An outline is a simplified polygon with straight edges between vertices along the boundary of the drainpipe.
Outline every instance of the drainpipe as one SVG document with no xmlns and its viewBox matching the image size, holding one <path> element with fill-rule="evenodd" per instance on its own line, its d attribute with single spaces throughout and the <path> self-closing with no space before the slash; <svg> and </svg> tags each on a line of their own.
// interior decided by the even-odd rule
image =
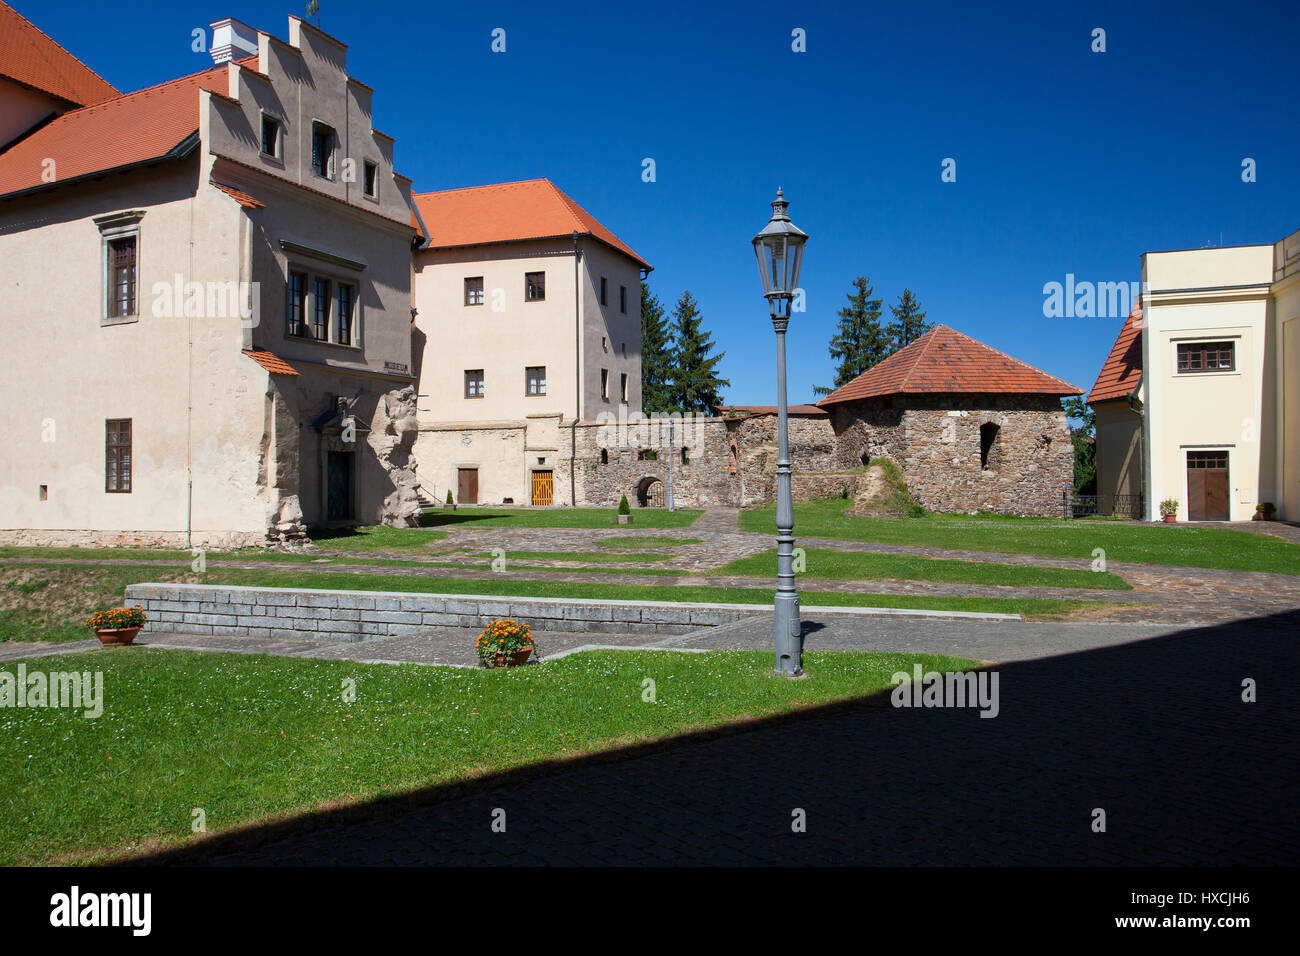
<svg viewBox="0 0 1300 956">
<path fill-rule="evenodd" d="M 574 275 L 575 285 L 575 415 L 571 427 L 570 486 L 571 484 L 571 507 L 576 507 L 576 426 L 581 414 L 582 389 L 583 381 L 581 361 L 581 330 L 582 326 L 580 300 L 579 257 L 580 259 L 579 234 L 575 231 L 572 236 L 573 242 Z"/>
<path fill-rule="evenodd" d="M 193 393 L 193 318 L 187 314 L 187 410 L 186 414 L 187 436 L 186 460 L 187 474 L 186 537 L 186 550 L 192 550 L 192 497 L 193 475 L 192 431 Z M 194 267 L 194 196 L 189 199 L 190 212 L 188 262 L 189 279 L 193 281 Z"/>
</svg>

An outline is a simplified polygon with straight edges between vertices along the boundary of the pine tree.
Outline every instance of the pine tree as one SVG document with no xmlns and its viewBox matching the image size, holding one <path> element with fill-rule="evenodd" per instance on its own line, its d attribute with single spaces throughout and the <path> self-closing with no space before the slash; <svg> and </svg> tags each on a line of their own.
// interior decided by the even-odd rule
<svg viewBox="0 0 1300 956">
<path fill-rule="evenodd" d="M 886 357 L 891 351 L 889 337 L 880 323 L 882 299 L 872 297 L 874 288 L 867 277 L 859 276 L 853 282 L 856 292 L 847 294 L 849 304 L 838 312 L 840 319 L 837 330 L 830 340 L 828 351 L 832 358 L 838 361 L 834 384 L 835 389 L 847 383 Z M 824 386 L 814 386 L 814 393 L 824 395 L 834 390 Z"/>
<path fill-rule="evenodd" d="M 899 300 L 899 306 L 889 306 L 894 319 L 885 329 L 892 341 L 891 353 L 906 346 L 929 331 L 934 326 L 924 321 L 926 313 L 919 310 L 919 303 L 910 289 L 905 289 Z"/>
<path fill-rule="evenodd" d="M 668 412 L 672 410 L 670 389 L 674 360 L 670 330 L 664 318 L 664 309 L 658 297 L 651 293 L 647 283 L 642 280 L 641 287 L 641 365 L 642 407 L 645 412 Z"/>
<path fill-rule="evenodd" d="M 684 291 L 673 310 L 674 365 L 670 390 L 670 403 L 673 411 L 711 413 L 722 401 L 720 391 L 731 384 L 717 374 L 716 367 L 726 353 L 709 356 L 714 346 L 711 335 L 702 329 L 702 319 L 697 302 L 688 291 Z"/>
</svg>

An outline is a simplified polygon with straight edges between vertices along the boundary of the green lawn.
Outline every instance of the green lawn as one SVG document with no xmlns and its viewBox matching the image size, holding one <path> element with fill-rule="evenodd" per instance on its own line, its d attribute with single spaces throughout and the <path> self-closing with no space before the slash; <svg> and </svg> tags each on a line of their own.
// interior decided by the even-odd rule
<svg viewBox="0 0 1300 956">
<path fill-rule="evenodd" d="M 37 640 L 60 642 L 86 639 L 95 635 L 81 625 L 83 620 L 93 612 L 122 604 L 124 588 L 128 584 L 146 580 L 200 582 L 200 575 L 190 573 L 188 567 L 175 569 L 125 566 L 51 565 L 0 565 L 0 642 L 11 640 Z"/>
<path fill-rule="evenodd" d="M 870 518 L 845 516 L 846 503 L 839 499 L 795 504 L 795 538 L 829 538 L 930 547 L 1091 559 L 1094 548 L 1104 549 L 1108 561 L 1159 564 L 1217 569 L 1300 574 L 1300 547 L 1272 535 L 1221 528 L 1203 528 L 1186 525 L 1140 524 L 994 516 L 930 516 L 922 518 Z M 770 506 L 741 512 L 741 530 L 773 533 L 776 513 Z"/>
<path fill-rule="evenodd" d="M 929 581 L 992 585 L 1131 590 L 1131 586 L 1111 572 L 927 558 L 913 556 L 810 548 L 806 552 L 806 577 L 829 580 L 869 580 L 884 579 Z M 709 573 L 719 575 L 744 575 L 770 577 L 776 574 L 776 553 L 774 549 L 736 560 Z"/>
<path fill-rule="evenodd" d="M 30 664 L 45 672 L 94 669 L 103 673 L 104 711 L 96 720 L 67 709 L 13 709 L 4 711 L 0 763 L 6 798 L 0 802 L 0 865 L 99 860 L 185 841 L 191 834 L 192 810 L 204 810 L 208 832 L 463 780 L 516 767 L 569 757 L 888 690 L 891 675 L 920 663 L 928 670 L 969 670 L 975 662 L 938 656 L 844 652 L 806 654 L 807 680 L 793 681 L 773 677 L 771 652 L 592 652 L 515 670 L 483 671 L 134 648 L 46 658 Z M 643 680 L 655 680 L 656 701 L 643 702 Z M 344 681 L 355 681 L 355 701 L 343 702 Z"/>
<path fill-rule="evenodd" d="M 528 509 L 463 507 L 453 511 L 430 509 L 424 510 L 421 522 L 425 527 L 450 527 L 462 524 L 474 528 L 512 527 L 523 528 L 618 528 L 615 508 L 572 508 L 552 509 L 546 508 Z M 688 527 L 702 514 L 701 510 L 679 509 L 670 513 L 667 509 L 633 508 L 633 528 L 655 529 Z"/>
</svg>

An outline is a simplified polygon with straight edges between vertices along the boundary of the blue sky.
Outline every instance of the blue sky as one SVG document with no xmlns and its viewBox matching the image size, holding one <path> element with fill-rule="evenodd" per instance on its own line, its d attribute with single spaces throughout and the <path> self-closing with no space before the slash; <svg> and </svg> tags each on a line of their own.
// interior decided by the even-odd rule
<svg viewBox="0 0 1300 956">
<path fill-rule="evenodd" d="M 993 9 L 967 3 L 800 5 L 753 2 L 726 4 L 342 3 L 321 0 L 321 27 L 349 44 L 349 73 L 375 88 L 375 123 L 397 139 L 398 166 L 420 191 L 548 176 L 655 266 L 650 285 L 668 305 L 690 288 L 721 350 L 729 403 L 774 402 L 773 339 L 750 245 L 778 184 L 784 187 L 794 221 L 811 234 L 802 279 L 808 309 L 791 325 L 791 401 L 805 400 L 834 374 L 826 345 L 853 277 L 866 273 L 886 302 L 911 287 L 931 320 L 947 324 L 1087 389 L 1120 326 L 1115 318 L 1044 318 L 1042 285 L 1052 280 L 1136 281 L 1143 251 L 1273 242 L 1300 227 L 1300 195 L 1295 174 L 1300 132 L 1294 111 L 1296 6 L 1242 2 L 1027 4 Z M 299 3 L 226 2 L 216 5 L 138 0 L 124 19 L 120 7 L 96 2 L 9 2 L 120 89 L 135 89 L 203 68 L 211 59 L 190 49 L 190 31 L 227 15 L 285 37 L 287 14 L 304 14 Z M 507 53 L 491 53 L 491 30 L 506 29 Z M 956 159 L 957 182 L 941 183 L 941 162 Z M 791 30 L 806 30 L 807 53 L 791 51 Z M 1106 53 L 1091 52 L 1091 32 L 1106 29 Z M 1242 160 L 1257 163 L 1257 182 L 1242 183 Z M 656 182 L 641 181 L 645 157 L 656 160 Z"/>
</svg>

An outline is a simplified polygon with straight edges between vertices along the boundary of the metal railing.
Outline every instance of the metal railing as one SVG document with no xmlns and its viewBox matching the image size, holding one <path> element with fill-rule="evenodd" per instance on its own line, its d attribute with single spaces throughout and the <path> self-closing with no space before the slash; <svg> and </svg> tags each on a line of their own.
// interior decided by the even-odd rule
<svg viewBox="0 0 1300 956">
<path fill-rule="evenodd" d="M 1065 490 L 1062 494 L 1062 515 L 1067 519 L 1087 517 L 1095 515 L 1140 520 L 1143 516 L 1143 496 L 1133 494 L 1081 495 Z"/>
</svg>

